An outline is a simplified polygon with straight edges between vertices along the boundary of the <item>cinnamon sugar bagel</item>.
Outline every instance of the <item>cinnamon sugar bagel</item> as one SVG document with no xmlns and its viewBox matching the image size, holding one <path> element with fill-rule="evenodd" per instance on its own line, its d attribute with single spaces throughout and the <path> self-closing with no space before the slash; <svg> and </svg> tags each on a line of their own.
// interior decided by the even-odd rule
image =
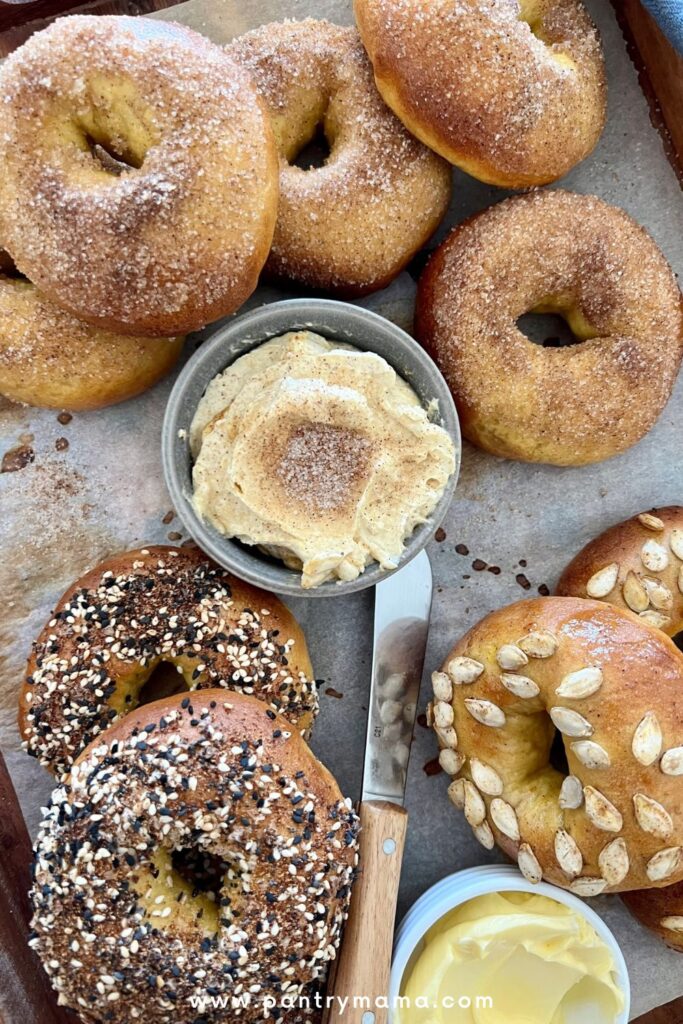
<svg viewBox="0 0 683 1024">
<path fill-rule="evenodd" d="M 506 200 L 457 226 L 433 257 L 419 282 L 416 318 L 417 337 L 438 363 L 454 395 L 465 437 L 496 456 L 560 465 L 580 465 L 606 459 L 631 447 L 652 427 L 670 396 L 683 354 L 683 316 L 681 297 L 674 275 L 652 238 L 624 212 L 594 197 L 559 191 L 543 191 Z M 562 314 L 580 343 L 553 349 L 534 344 L 518 329 L 517 320 L 527 312 Z"/>
<path fill-rule="evenodd" d="M 309 730 L 318 707 L 305 638 L 293 616 L 278 599 L 231 576 L 196 549 L 159 546 L 128 552 L 105 560 L 74 583 L 60 599 L 53 614 L 34 644 L 20 696 L 19 726 L 27 751 L 57 775 L 65 772 L 82 749 L 120 716 L 132 711 L 138 704 L 143 687 L 161 662 L 175 666 L 190 690 L 220 687 L 255 695 L 288 717 L 300 732 Z"/>
<path fill-rule="evenodd" d="M 182 26 L 132 17 L 76 16 L 59 19 L 10 55 L 0 70 L 0 161 L 0 237 L 21 271 L 51 300 L 82 319 L 124 333 L 158 335 L 184 334 L 235 310 L 253 291 L 270 246 L 277 209 L 277 154 L 266 112 L 246 72 L 210 41 Z"/>
<path fill-rule="evenodd" d="M 607 530 L 583 549 L 563 572 L 557 587 L 557 594 L 602 600 L 616 607 L 628 609 L 672 637 L 683 631 L 683 507 L 673 506 L 642 513 Z"/>
<path fill-rule="evenodd" d="M 447 773 L 458 777 L 448 791 L 483 844 L 490 849 L 496 841 L 533 883 L 544 878 L 583 896 L 630 889 L 665 886 L 683 880 L 683 794 L 678 776 L 683 747 L 683 656 L 663 633 L 630 613 L 595 601 L 570 598 L 540 598 L 511 605 L 484 618 L 453 648 L 433 680 L 435 702 L 429 711 L 442 749 L 440 760 Z M 557 731 L 561 734 L 568 765 L 567 773 L 552 766 L 549 755 Z"/>
<path fill-rule="evenodd" d="M 32 942 L 62 1002 L 87 1019 L 129 1024 L 132 1019 L 167 1024 L 183 1021 L 278 1021 L 278 1004 L 323 975 L 338 946 L 357 857 L 357 818 L 332 777 L 283 718 L 270 714 L 261 702 L 243 695 L 209 690 L 150 704 L 116 723 L 85 751 L 74 766 L 69 781 L 55 791 L 36 844 Z M 211 892 L 204 891 L 212 874 Z"/>
<path fill-rule="evenodd" d="M 412 137 L 382 101 L 373 82 L 372 69 L 355 29 L 338 27 L 326 21 L 309 20 L 265 25 L 239 38 L 229 46 L 228 53 L 249 70 L 270 111 L 280 156 L 280 202 L 273 246 L 266 267 L 272 277 L 350 296 L 361 295 L 389 284 L 430 237 L 448 208 L 451 185 L 450 166 Z M 331 151 L 323 166 L 304 170 L 294 162 L 321 127 Z"/>
<path fill-rule="evenodd" d="M 601 45 L 593 24 L 581 0 L 523 0 L 519 3 L 478 0 L 355 0 L 355 12 L 360 32 L 374 67 L 376 83 L 386 102 L 411 132 L 442 156 L 483 181 L 511 189 L 555 181 L 592 151 L 604 127 L 606 112 L 606 83 Z"/>
<path fill-rule="evenodd" d="M 170 371 L 180 356 L 184 338 L 149 339 L 111 333 L 80 321 L 48 300 L 29 281 L 13 273 L 11 260 L 0 249 L 0 393 L 14 401 L 34 406 L 80 411 L 99 408 L 117 403 L 146 391 Z"/>
</svg>

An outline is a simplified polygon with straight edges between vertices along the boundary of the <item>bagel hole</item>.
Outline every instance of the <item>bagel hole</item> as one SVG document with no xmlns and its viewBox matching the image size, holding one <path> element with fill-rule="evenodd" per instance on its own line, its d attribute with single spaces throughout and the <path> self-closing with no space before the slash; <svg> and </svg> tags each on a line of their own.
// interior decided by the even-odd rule
<svg viewBox="0 0 683 1024">
<path fill-rule="evenodd" d="M 121 154 L 114 145 L 104 138 L 96 138 L 87 132 L 85 138 L 92 157 L 101 169 L 114 176 L 118 177 L 122 174 L 133 169 L 138 169 L 142 166 L 141 162 L 134 161 L 130 154 Z"/>
<path fill-rule="evenodd" d="M 155 668 L 140 690 L 138 696 L 138 707 L 154 701 L 167 698 L 180 693 L 188 691 L 188 686 L 182 673 L 171 662 L 161 661 Z"/>
<path fill-rule="evenodd" d="M 549 754 L 549 764 L 565 777 L 570 774 L 568 761 L 562 734 L 556 729 L 553 739 Z"/>
<path fill-rule="evenodd" d="M 0 248 L 0 275 L 17 280 L 28 280 L 17 268 L 11 256 L 4 250 Z"/>
<path fill-rule="evenodd" d="M 326 135 L 323 122 L 320 122 L 316 127 L 313 136 L 294 156 L 290 161 L 291 165 L 305 171 L 322 168 L 330 157 L 331 149 L 328 139 Z"/>
<path fill-rule="evenodd" d="M 581 344 L 584 339 L 580 338 L 575 335 L 566 319 L 561 314 L 527 312 L 517 319 L 517 327 L 526 338 L 534 344 L 546 348 L 563 348 Z"/>
<path fill-rule="evenodd" d="M 672 637 L 673 642 L 679 650 L 683 651 L 683 630 Z"/>
<path fill-rule="evenodd" d="M 221 897 L 221 891 L 230 865 L 219 857 L 204 850 L 191 847 L 174 850 L 171 855 L 172 869 L 192 888 L 192 896 L 204 895 L 214 902 L 218 902 Z"/>
</svg>

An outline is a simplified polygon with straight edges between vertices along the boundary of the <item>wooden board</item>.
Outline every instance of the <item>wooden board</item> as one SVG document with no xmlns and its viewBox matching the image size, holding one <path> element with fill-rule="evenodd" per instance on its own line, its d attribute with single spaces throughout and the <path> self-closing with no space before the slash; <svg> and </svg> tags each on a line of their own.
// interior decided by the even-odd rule
<svg viewBox="0 0 683 1024">
<path fill-rule="evenodd" d="M 683 184 L 683 73 L 683 58 L 669 42 L 655 21 L 637 0 L 612 0 L 618 19 L 627 39 L 631 56 L 638 70 L 642 88 L 649 101 L 653 123 L 662 134 L 671 159 Z"/>
</svg>

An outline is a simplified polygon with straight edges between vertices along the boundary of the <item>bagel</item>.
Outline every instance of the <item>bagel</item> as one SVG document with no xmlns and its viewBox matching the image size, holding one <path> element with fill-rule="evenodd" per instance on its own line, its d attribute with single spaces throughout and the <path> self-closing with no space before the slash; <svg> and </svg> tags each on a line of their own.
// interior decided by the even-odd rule
<svg viewBox="0 0 683 1024">
<path fill-rule="evenodd" d="M 622 899 L 630 911 L 639 921 L 673 949 L 683 953 L 683 881 L 676 884 L 659 889 L 628 892 L 622 894 Z"/>
<path fill-rule="evenodd" d="M 662 632 L 628 612 L 595 601 L 555 596 L 520 602 L 486 616 L 450 651 L 441 671 L 433 675 L 435 701 L 429 712 L 441 746 L 440 765 L 456 778 L 448 792 L 486 848 L 497 844 L 516 861 L 528 881 L 548 880 L 582 896 L 674 884 L 683 880 L 683 794 L 678 776 L 683 758 L 683 656 Z M 566 773 L 551 765 L 550 752 L 557 730 L 561 735 L 568 766 Z"/>
<path fill-rule="evenodd" d="M 124 1024 L 134 1020 L 171 1024 L 181 1021 L 274 1021 L 279 1015 L 263 1011 L 268 999 L 273 1007 L 323 975 L 338 946 L 357 858 L 357 818 L 332 777 L 288 724 L 253 698 L 219 689 L 152 703 L 116 723 L 81 755 L 68 781 L 55 791 L 36 844 L 33 891 L 33 945 L 63 1003 L 88 1019 Z M 212 997 L 227 996 L 229 1008 L 218 1008 Z M 177 866 L 199 864 L 189 878 Z M 190 1001 L 203 998 L 203 1013 Z M 238 997 L 247 994 L 252 1002 L 245 1006 Z"/>
<path fill-rule="evenodd" d="M 672 637 L 683 631 L 683 507 L 673 506 L 642 513 L 607 530 L 583 549 L 563 572 L 557 587 L 557 594 L 603 600 L 616 607 L 630 610 Z"/>
<path fill-rule="evenodd" d="M 518 188 L 548 183 L 562 176 L 594 150 L 606 119 L 606 81 L 600 39 L 584 6 L 579 0 L 521 0 L 521 4 L 464 0 L 456 4 L 448 0 L 355 0 L 355 13 L 361 35 L 374 67 L 376 83 L 386 102 L 411 132 L 442 156 L 480 180 L 503 187 Z"/>
<path fill-rule="evenodd" d="M 607 530 L 578 554 L 563 573 L 557 588 L 559 594 L 579 596 L 591 595 L 616 607 L 628 608 L 673 638 L 683 631 L 683 506 L 671 506 L 642 513 Z M 683 952 L 683 882 L 653 891 L 624 893 L 622 897 L 633 914 L 671 947 Z"/>
<path fill-rule="evenodd" d="M 0 393 L 13 401 L 35 406 L 81 411 L 105 407 L 125 400 L 146 391 L 166 375 L 177 362 L 183 347 L 184 338 L 162 339 L 138 338 L 109 332 L 80 321 L 48 300 L 27 280 L 15 274 L 10 258 L 0 250 Z"/>
<path fill-rule="evenodd" d="M 19 699 L 19 728 L 27 751 L 58 776 L 67 771 L 79 752 L 120 716 L 134 710 L 140 700 L 144 686 L 161 662 L 175 666 L 190 690 L 220 687 L 255 695 L 289 718 L 299 731 L 309 731 L 317 710 L 317 696 L 304 636 L 293 616 L 278 599 L 239 580 L 214 564 L 198 549 L 157 546 L 128 552 L 106 559 L 75 582 L 60 599 L 53 614 L 34 643 Z"/>
<path fill-rule="evenodd" d="M 416 335 L 441 368 L 455 398 L 464 435 L 476 445 L 498 456 L 557 465 L 581 465 L 609 458 L 631 447 L 653 426 L 671 394 L 683 354 L 683 309 L 676 279 L 653 239 L 624 212 L 594 197 L 559 191 L 541 191 L 506 200 L 459 225 L 439 248 L 418 283 Z M 517 326 L 517 319 L 527 312 L 562 314 L 581 344 L 549 348 L 532 343 Z"/>
<path fill-rule="evenodd" d="M 19 268 L 49 299 L 76 316 L 110 330 L 137 335 L 182 335 L 235 310 L 253 292 L 271 243 L 277 209 L 277 152 L 265 110 L 247 74 L 218 47 L 183 26 L 133 17 L 77 16 L 62 18 L 33 36 L 8 58 L 0 70 L 0 163 L 0 237 Z"/>
<path fill-rule="evenodd" d="M 423 246 L 448 210 L 451 188 L 451 167 L 412 137 L 384 104 L 373 82 L 372 70 L 355 28 L 342 28 L 325 21 L 309 19 L 299 22 L 269 23 L 239 38 L 228 47 L 228 53 L 251 73 L 271 115 L 280 157 L 280 201 L 274 240 L 265 270 L 271 277 L 351 297 L 362 295 L 389 284 Z M 331 152 L 322 167 L 305 170 L 295 165 L 296 158 L 322 127 Z"/>
</svg>

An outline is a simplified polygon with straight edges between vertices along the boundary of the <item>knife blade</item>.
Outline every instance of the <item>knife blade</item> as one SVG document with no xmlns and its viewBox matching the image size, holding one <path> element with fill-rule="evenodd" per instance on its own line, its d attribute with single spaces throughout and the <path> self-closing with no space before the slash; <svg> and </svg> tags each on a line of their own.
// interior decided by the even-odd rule
<svg viewBox="0 0 683 1024">
<path fill-rule="evenodd" d="M 395 915 L 408 815 L 404 807 L 408 765 L 427 639 L 432 596 L 432 575 L 427 553 L 422 551 L 409 564 L 376 586 L 373 660 L 368 715 L 360 817 L 360 871 L 354 888 L 342 946 L 327 993 L 325 1024 L 385 1024 L 388 1018 L 388 998 Z"/>
<path fill-rule="evenodd" d="M 376 585 L 373 656 L 362 792 L 362 801 L 385 800 L 400 804 L 404 803 L 409 758 L 428 634 L 432 594 L 432 572 L 427 553 L 422 551 L 400 571 Z"/>
</svg>

